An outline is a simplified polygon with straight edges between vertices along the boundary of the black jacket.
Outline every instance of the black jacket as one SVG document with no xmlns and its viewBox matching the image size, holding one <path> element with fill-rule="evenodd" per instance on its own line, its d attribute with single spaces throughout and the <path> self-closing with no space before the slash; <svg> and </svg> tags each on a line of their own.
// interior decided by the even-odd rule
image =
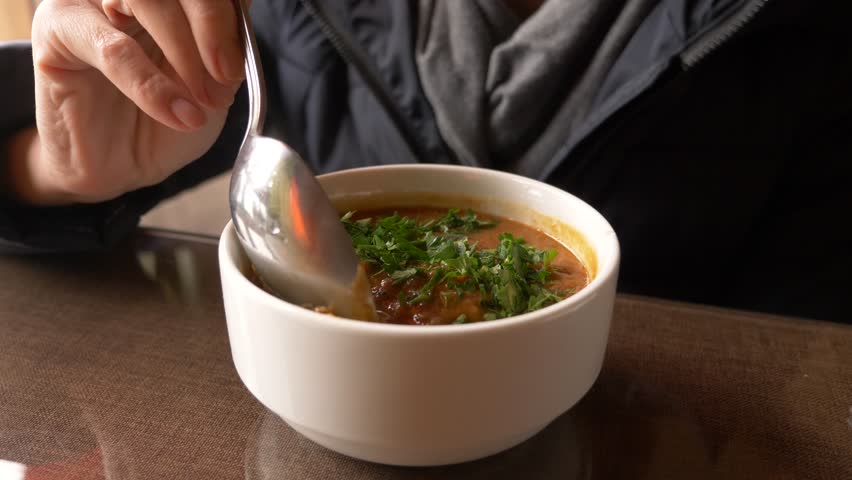
<svg viewBox="0 0 852 480">
<path fill-rule="evenodd" d="M 791 0 L 661 0 L 639 27 L 602 84 L 581 127 L 565 132 L 564 146 L 536 172 L 519 172 L 553 184 L 579 195 L 604 213 L 618 233 L 623 251 L 621 290 L 660 296 L 831 319 L 852 320 L 851 309 L 845 306 L 846 272 L 852 271 L 852 237 L 841 227 L 852 203 L 849 191 L 852 118 L 850 36 L 845 30 L 845 2 L 798 2 Z M 261 45 L 271 98 L 268 125 L 306 158 L 317 173 L 358 166 L 410 162 L 456 163 L 438 130 L 432 108 L 421 89 L 414 60 L 416 0 L 255 0 L 252 13 Z M 38 209 L 8 204 L 0 206 L 0 247 L 10 252 L 104 248 L 127 234 L 143 214 L 160 200 L 228 168 L 237 151 L 245 122 L 245 103 L 241 93 L 221 137 L 209 153 L 162 184 L 130 193 L 105 204 Z M 15 81 L 3 91 L 32 91 L 32 78 L 4 59 L 26 58 L 26 45 L 0 51 L 0 82 Z M 31 101 L 22 107 L 18 101 L 0 117 L 0 133 L 32 123 Z"/>
</svg>

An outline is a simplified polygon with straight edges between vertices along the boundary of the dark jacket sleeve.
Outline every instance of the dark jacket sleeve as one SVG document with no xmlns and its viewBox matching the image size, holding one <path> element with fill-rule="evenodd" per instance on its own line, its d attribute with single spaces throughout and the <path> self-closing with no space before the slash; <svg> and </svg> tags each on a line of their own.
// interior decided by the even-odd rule
<svg viewBox="0 0 852 480">
<path fill-rule="evenodd" d="M 94 204 L 53 207 L 36 207 L 21 205 L 0 199 L 0 253 L 54 252 L 104 249 L 112 245 L 132 231 L 137 225 L 140 217 L 159 202 L 230 168 L 235 158 L 244 133 L 247 117 L 246 90 L 242 87 L 232 107 L 221 135 L 208 152 L 199 159 L 180 170 L 160 184 L 134 191 L 110 201 Z M 0 144 L 16 131 L 34 125 L 34 86 L 31 48 L 28 42 L 0 43 L 0 92 L 5 92 L 0 111 Z"/>
</svg>

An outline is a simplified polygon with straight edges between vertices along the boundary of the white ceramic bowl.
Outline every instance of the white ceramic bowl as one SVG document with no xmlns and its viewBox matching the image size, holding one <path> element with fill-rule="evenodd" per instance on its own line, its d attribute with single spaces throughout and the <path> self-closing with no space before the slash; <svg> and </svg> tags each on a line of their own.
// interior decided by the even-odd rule
<svg viewBox="0 0 852 480">
<path fill-rule="evenodd" d="M 340 209 L 407 203 L 444 207 L 461 201 L 479 211 L 511 218 L 546 231 L 563 241 L 582 259 L 594 277 L 588 286 L 568 299 L 538 311 L 506 319 L 464 325 L 420 326 L 377 324 L 326 316 L 282 301 L 257 287 L 242 273 L 248 264 L 231 224 L 225 228 L 218 248 L 227 324 L 235 367 L 247 388 L 262 403 L 304 436 L 330 449 L 360 459 L 394 465 L 442 465 L 472 460 L 505 450 L 530 438 L 575 404 L 587 392 L 599 374 L 606 347 L 615 294 L 620 250 L 614 230 L 597 211 L 577 198 L 554 187 L 519 176 L 489 170 L 437 165 L 401 165 L 348 170 L 320 176 L 321 184 Z"/>
</svg>

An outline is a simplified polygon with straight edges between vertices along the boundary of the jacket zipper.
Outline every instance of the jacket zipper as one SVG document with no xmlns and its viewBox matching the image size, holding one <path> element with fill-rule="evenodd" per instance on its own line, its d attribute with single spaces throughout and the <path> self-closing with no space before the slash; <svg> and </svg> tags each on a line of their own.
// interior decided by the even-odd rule
<svg viewBox="0 0 852 480">
<path fill-rule="evenodd" d="M 396 125 L 409 149 L 418 161 L 422 161 L 427 158 L 426 150 L 418 139 L 414 129 L 406 119 L 404 114 L 397 103 L 387 93 L 389 89 L 364 55 L 354 48 L 343 32 L 334 26 L 325 8 L 321 3 L 314 0 L 301 0 L 307 11 L 318 23 L 321 30 L 344 61 L 353 66 L 361 75 L 368 87 L 388 113 L 392 121 Z"/>
<path fill-rule="evenodd" d="M 681 55 L 683 65 L 686 70 L 693 68 L 709 55 L 718 49 L 730 40 L 746 26 L 750 23 L 759 12 L 764 9 L 771 0 L 751 0 L 748 4 L 741 8 L 740 11 L 726 19 L 710 33 L 705 35 L 696 43 L 688 47 L 686 51 Z"/>
</svg>

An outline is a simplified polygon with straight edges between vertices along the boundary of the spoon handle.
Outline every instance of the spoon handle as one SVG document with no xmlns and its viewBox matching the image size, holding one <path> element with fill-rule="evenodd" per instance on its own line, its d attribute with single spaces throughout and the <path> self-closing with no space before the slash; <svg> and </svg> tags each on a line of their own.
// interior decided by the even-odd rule
<svg viewBox="0 0 852 480">
<path fill-rule="evenodd" d="M 249 119 L 247 135 L 261 135 L 266 115 L 266 92 L 260 56 L 253 28 L 251 24 L 245 0 L 236 0 L 237 12 L 242 40 L 245 52 L 245 64 L 249 103 Z"/>
</svg>

